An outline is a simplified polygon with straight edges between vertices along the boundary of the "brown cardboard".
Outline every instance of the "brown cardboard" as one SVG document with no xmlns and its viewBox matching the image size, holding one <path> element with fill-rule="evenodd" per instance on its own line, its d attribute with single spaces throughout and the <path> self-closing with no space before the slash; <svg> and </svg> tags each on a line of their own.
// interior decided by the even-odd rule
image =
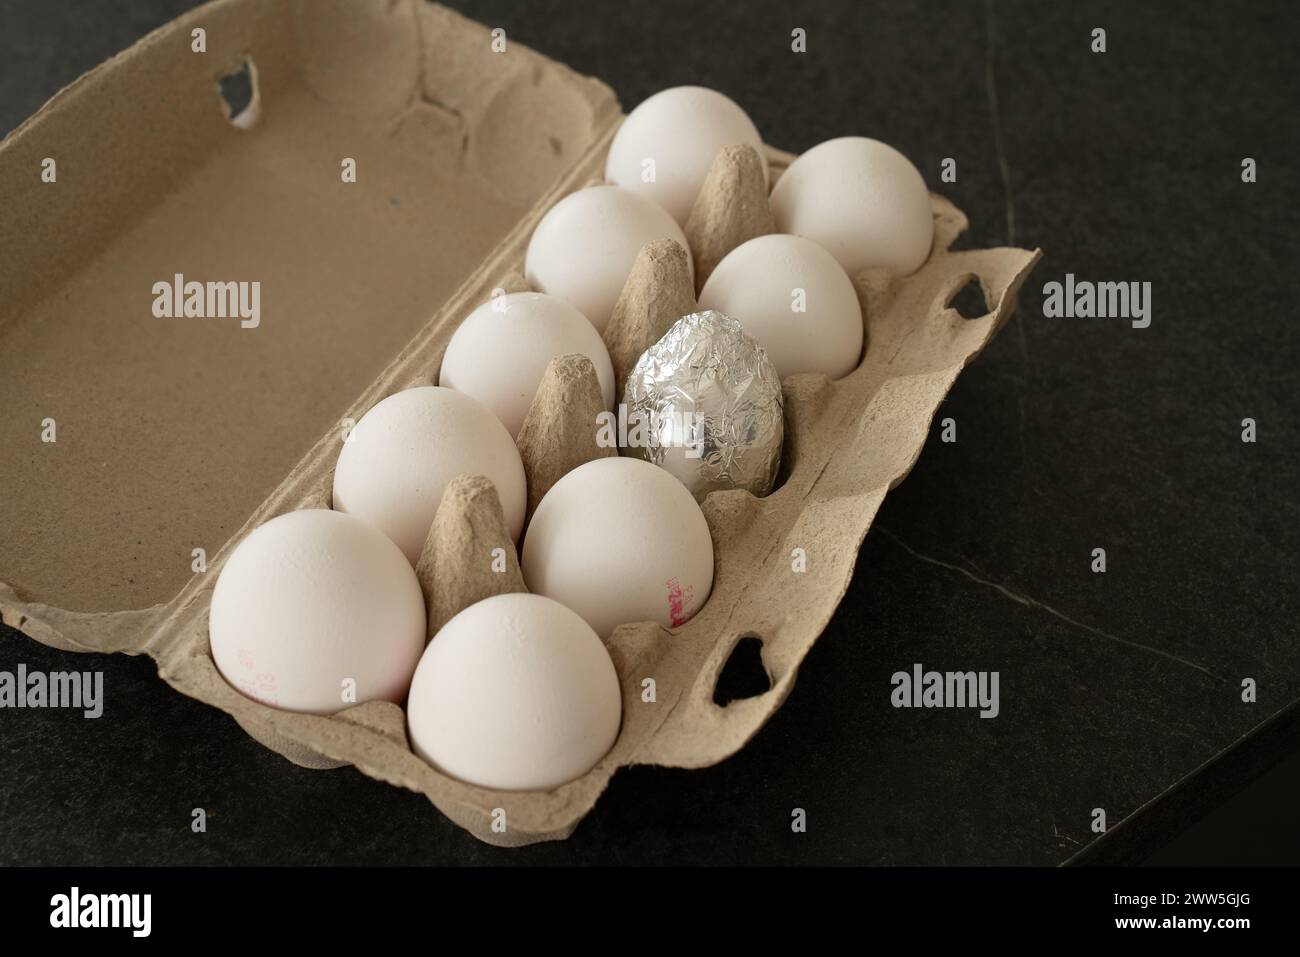
<svg viewBox="0 0 1300 957">
<path fill-rule="evenodd" d="M 615 397 L 621 401 L 628 376 L 645 350 L 659 340 L 680 317 L 696 311 L 697 303 L 692 282 L 690 261 L 684 248 L 671 238 L 646 243 L 638 255 L 613 310 L 603 336 L 615 374 Z"/>
<path fill-rule="evenodd" d="M 516 440 L 525 472 L 527 487 L 527 505 L 526 516 L 529 520 L 541 500 L 554 484 L 568 472 L 594 459 L 617 454 L 616 446 L 599 444 L 597 433 L 597 416 L 606 409 L 595 367 L 590 358 L 584 355 L 574 354 L 554 357 L 548 364 Z"/>
<path fill-rule="evenodd" d="M 693 252 L 696 293 L 700 292 L 719 262 L 736 247 L 751 239 L 776 232 L 774 217 L 769 205 L 764 170 L 759 156 L 751 145 L 738 144 L 724 147 L 715 160 L 685 226 L 685 232 Z"/>
<path fill-rule="evenodd" d="M 482 476 L 460 475 L 447 484 L 416 567 L 416 574 L 424 595 L 428 621 L 427 638 L 431 640 L 439 629 L 457 613 L 475 602 L 500 594 L 526 591 L 515 547 L 506 524 L 498 493 L 490 480 Z"/>
<path fill-rule="evenodd" d="M 509 40 L 507 53 L 492 53 L 488 30 L 442 8 L 402 0 L 219 0 L 185 15 L 71 85 L 0 146 L 0 449 L 0 612 L 5 622 L 56 648 L 149 654 L 172 687 L 230 713 L 252 736 L 305 767 L 353 764 L 370 776 L 423 793 L 446 815 L 485 841 L 509 846 L 569 836 L 619 767 L 635 763 L 700 768 L 736 752 L 786 699 L 800 663 L 845 593 L 860 542 L 884 496 L 916 462 L 935 410 L 958 374 L 1005 322 L 1038 252 L 1010 249 L 949 252 L 966 219 L 949 202 L 935 196 L 936 242 L 929 261 L 912 277 L 857 276 L 870 342 L 861 366 L 842 380 L 796 375 L 785 382 L 787 441 L 780 488 L 762 500 L 742 492 L 712 493 L 703 506 L 715 539 L 715 585 L 707 605 L 679 630 L 637 622 L 619 627 L 608 643 L 624 688 L 624 722 L 614 749 L 586 776 L 548 793 L 492 792 L 445 778 L 409 750 L 400 706 L 378 701 L 325 717 L 277 711 L 243 698 L 218 675 L 207 646 L 207 617 L 212 588 L 228 551 L 257 525 L 288 509 L 328 503 L 329 480 L 345 427 L 381 398 L 413 381 L 431 381 L 455 325 L 496 288 L 516 288 L 526 243 L 538 219 L 559 198 L 598 175 L 620 111 L 610 90 Z M 261 280 L 263 325 L 243 330 L 234 319 L 155 319 L 150 310 L 152 284 L 179 272 L 199 281 Z M 757 634 L 772 690 L 719 708 L 712 688 L 737 641 Z M 248 56 L 255 66 L 260 116 L 247 131 L 229 123 L 215 83 Z M 971 277 L 980 281 L 991 314 L 967 321 L 946 305 Z M 58 159 L 57 184 L 40 182 L 42 158 Z M 357 159 L 357 183 L 340 182 L 342 158 Z M 207 30 L 207 54 L 190 51 L 193 28 Z M 57 442 L 40 442 L 44 418 L 57 421 Z M 791 158 L 773 149 L 768 156 L 775 177 Z M 656 679 L 656 701 L 641 701 L 644 677 Z M 505 831 L 492 829 L 495 808 L 505 810 Z"/>
</svg>

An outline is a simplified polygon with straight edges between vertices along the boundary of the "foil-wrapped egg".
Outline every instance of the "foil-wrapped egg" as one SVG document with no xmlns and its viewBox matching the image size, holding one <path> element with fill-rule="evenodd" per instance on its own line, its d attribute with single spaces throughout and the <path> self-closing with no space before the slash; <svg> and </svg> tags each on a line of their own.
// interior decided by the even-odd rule
<svg viewBox="0 0 1300 957">
<path fill-rule="evenodd" d="M 784 433 L 782 391 L 776 368 L 763 348 L 732 317 L 713 309 L 682 316 L 667 333 L 643 354 L 629 376 L 623 397 L 628 425 L 622 443 L 625 453 L 636 454 L 674 474 L 701 502 L 710 491 L 740 488 L 762 497 L 772 491 L 777 476 Z"/>
</svg>

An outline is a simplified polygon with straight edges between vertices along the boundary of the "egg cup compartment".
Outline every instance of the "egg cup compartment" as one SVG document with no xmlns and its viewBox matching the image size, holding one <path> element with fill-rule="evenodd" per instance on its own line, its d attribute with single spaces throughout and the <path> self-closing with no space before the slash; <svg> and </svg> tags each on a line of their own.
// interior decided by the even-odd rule
<svg viewBox="0 0 1300 957">
<path fill-rule="evenodd" d="M 948 200 L 932 195 L 935 237 L 929 260 L 909 277 L 869 271 L 853 277 L 866 324 L 866 349 L 855 371 L 840 379 L 798 374 L 784 380 L 785 438 L 779 488 L 762 499 L 743 491 L 713 492 L 702 505 L 714 541 L 715 573 L 710 599 L 687 624 L 670 630 L 648 622 L 622 624 L 607 641 L 623 689 L 623 724 L 612 750 L 585 776 L 548 792 L 491 791 L 448 778 L 415 755 L 407 742 L 404 711 L 392 702 L 369 702 L 326 717 L 275 710 L 244 697 L 221 677 L 208 649 L 207 624 L 213 585 L 232 547 L 272 516 L 303 507 L 328 507 L 341 430 L 330 426 L 208 562 L 172 598 L 149 607 L 122 611 L 77 611 L 51 606 L 0 582 L 0 609 L 5 621 L 48 645 L 71 650 L 150 654 L 161 677 L 179 691 L 229 713 L 252 737 L 306 768 L 354 765 L 367 775 L 423 794 L 449 818 L 487 843 L 514 846 L 568 837 L 594 804 L 617 769 L 634 763 L 690 768 L 712 765 L 740 749 L 785 700 L 805 654 L 831 618 L 851 579 L 857 551 L 885 494 L 905 477 L 922 451 L 934 413 L 957 376 L 1010 317 L 1018 290 L 1041 253 L 1018 249 L 950 250 L 967 220 Z M 350 406 L 344 416 L 355 421 L 381 398 L 414 384 L 430 384 L 457 323 L 495 291 L 520 289 L 524 251 L 536 223 L 556 201 L 598 176 L 619 116 L 610 91 L 510 42 L 528 65 L 476 101 L 472 91 L 455 115 L 418 97 L 403 99 L 366 71 L 374 52 L 357 50 L 355 36 L 367 36 L 390 74 L 416 69 L 429 97 L 424 73 L 489 43 L 487 30 L 436 7 L 397 2 L 338 5 L 330 17 L 312 18 L 300 40 L 330 47 L 343 69 L 329 70 L 310 60 L 305 68 L 317 95 L 334 99 L 344 115 L 381 106 L 394 112 L 393 137 L 417 148 L 472 142 L 484 173 L 506 178 L 518 172 L 516 136 L 533 121 L 518 105 L 541 90 L 559 104 L 542 120 L 563 136 L 561 163 L 518 174 L 551 184 Z M 622 386 L 629 362 L 693 301 L 705 274 L 732 247 L 772 228 L 764 194 L 754 194 L 755 154 L 729 148 L 717 161 L 685 230 L 701 274 L 687 289 L 679 256 L 655 244 L 643 251 L 605 336 Z M 447 576 L 440 569 L 473 567 L 502 532 L 493 525 L 491 484 L 468 476 L 454 483 L 435 519 L 419 567 L 433 628 L 484 587 L 516 588 L 517 563 L 495 583 L 475 574 Z M 532 492 L 591 454 L 576 399 L 589 385 L 580 364 L 557 362 L 519 437 Z M 224 0 L 209 11 L 231 29 L 212 32 L 215 58 L 252 48 L 265 84 L 261 123 L 275 129 L 285 116 L 276 86 L 289 70 L 266 25 L 305 9 L 246 0 Z M 718 706 L 713 697 L 718 678 L 741 639 L 756 636 L 771 686 L 764 694 Z M 128 91 L 151 61 L 181 72 L 189 62 L 170 52 L 208 8 L 200 8 L 154 35 L 116 68 Z M 990 309 L 983 317 L 965 319 L 947 304 L 972 277 L 978 280 Z M 773 182 L 793 157 L 768 149 Z M 594 133 L 584 140 L 572 104 L 582 102 Z M 166 130 L 144 111 L 136 129 Z M 415 41 L 397 17 L 424 24 Z M 374 87 L 348 86 L 359 70 Z M 487 60 L 469 75 L 496 68 Z"/>
</svg>

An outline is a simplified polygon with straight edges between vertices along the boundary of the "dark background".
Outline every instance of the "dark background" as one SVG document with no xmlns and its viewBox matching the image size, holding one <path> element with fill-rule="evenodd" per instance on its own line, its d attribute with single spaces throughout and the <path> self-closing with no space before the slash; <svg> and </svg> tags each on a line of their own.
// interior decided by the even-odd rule
<svg viewBox="0 0 1300 957">
<path fill-rule="evenodd" d="M 1298 31 L 1293 3 L 1264 4 L 860 3 L 450 4 L 614 88 L 626 109 L 662 87 L 699 82 L 740 101 L 770 143 L 797 152 L 836 135 L 869 134 L 899 147 L 972 221 L 962 246 L 1041 245 L 1046 253 L 1022 295 L 1020 313 L 958 382 L 939 414 L 957 419 L 958 443 L 930 442 L 910 478 L 888 498 L 862 549 L 853 583 L 836 617 L 808 657 L 789 701 L 742 753 L 710 770 L 624 769 L 569 842 L 509 851 L 484 846 L 446 821 L 422 798 L 347 770 L 303 771 L 250 740 L 227 716 L 169 690 L 147 658 L 65 656 L 0 627 L 0 669 L 103 669 L 108 704 L 99 721 L 58 710 L 0 712 L 0 861 L 8 863 L 855 862 L 859 863 L 1300 862 L 1297 590 L 1296 295 Z M 182 0 L 86 3 L 0 0 L 0 130 L 10 130 L 64 84 L 192 5 Z M 1000 671 L 1002 715 L 891 709 L 889 675 L 916 662 L 940 669 Z M 1083 279 L 1153 283 L 1153 325 L 1042 318 L 1042 284 L 1069 272 Z M 1092 808 L 1105 807 L 1110 830 L 1101 840 L 1089 829 Z M 789 52 L 793 27 L 808 30 L 808 54 Z M 808 833 L 790 833 L 791 808 L 807 809 Z M 941 185 L 939 163 L 956 157 L 959 181 Z M 190 833 L 192 808 L 207 809 L 208 833 Z M 1107 29 L 1107 53 L 1089 52 L 1092 28 Z M 1244 156 L 1258 160 L 1258 183 L 1240 182 Z M 1240 702 L 1241 678 L 1258 681 L 1258 702 Z M 1245 416 L 1258 420 L 1258 443 L 1239 441 Z M 1092 548 L 1107 549 L 1107 573 L 1089 571 Z"/>
</svg>

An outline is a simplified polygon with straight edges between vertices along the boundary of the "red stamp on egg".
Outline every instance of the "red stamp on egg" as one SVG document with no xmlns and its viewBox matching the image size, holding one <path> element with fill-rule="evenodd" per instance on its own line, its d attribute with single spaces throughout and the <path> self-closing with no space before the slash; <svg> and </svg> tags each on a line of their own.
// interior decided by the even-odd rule
<svg viewBox="0 0 1300 957">
<path fill-rule="evenodd" d="M 666 582 L 670 622 L 672 627 L 677 627 L 685 623 L 690 616 L 686 610 L 693 597 L 693 587 L 688 586 L 684 588 L 675 576 Z"/>
</svg>

